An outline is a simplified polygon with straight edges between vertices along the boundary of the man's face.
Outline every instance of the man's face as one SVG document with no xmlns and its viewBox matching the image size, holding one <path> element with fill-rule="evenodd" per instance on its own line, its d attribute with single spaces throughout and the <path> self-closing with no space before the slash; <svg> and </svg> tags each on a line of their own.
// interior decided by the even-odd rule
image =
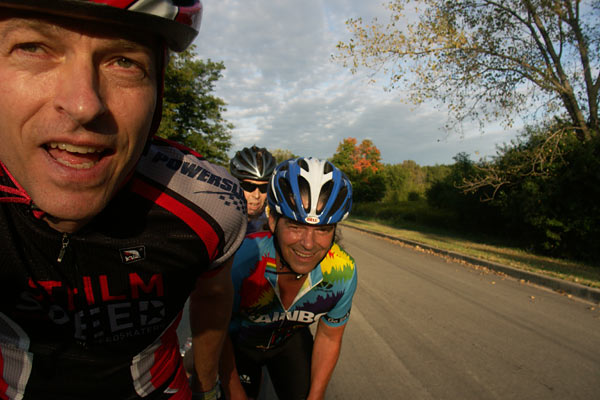
<svg viewBox="0 0 600 400">
<path fill-rule="evenodd" d="M 247 202 L 248 214 L 250 218 L 261 215 L 264 210 L 266 202 L 268 182 L 244 179 L 241 184 Z"/>
<path fill-rule="evenodd" d="M 145 43 L 115 32 L 115 28 L 94 25 L 88 22 L 78 23 L 66 20 L 54 20 L 6 17 L 1 10 L 0 18 L 0 159 L 29 194 L 36 205 L 50 215 L 47 220 L 50 225 L 61 231 L 75 231 L 103 209 L 135 165 L 147 140 L 157 99 L 157 64 L 155 47 L 150 43 Z"/>
<path fill-rule="evenodd" d="M 331 247 L 335 231 L 335 224 L 327 225 L 310 225 L 299 223 L 288 218 L 284 217 L 277 219 L 269 214 L 269 226 L 272 232 L 275 232 L 283 258 L 289 263 L 294 272 L 305 274 L 313 270 L 316 266 L 325 256 Z"/>
</svg>

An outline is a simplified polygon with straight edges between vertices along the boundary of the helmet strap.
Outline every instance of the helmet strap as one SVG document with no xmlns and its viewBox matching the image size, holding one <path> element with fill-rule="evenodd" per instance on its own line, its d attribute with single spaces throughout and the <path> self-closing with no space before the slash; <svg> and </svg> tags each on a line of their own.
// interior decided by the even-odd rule
<svg viewBox="0 0 600 400">
<path fill-rule="evenodd" d="M 162 118 L 162 110 L 164 98 L 165 87 L 165 75 L 167 66 L 168 66 L 170 54 L 166 43 L 163 43 L 160 49 L 157 53 L 158 54 L 157 73 L 157 103 L 152 120 L 149 137 L 154 136 L 158 131 Z"/>
<path fill-rule="evenodd" d="M 295 275 L 296 280 L 301 279 L 305 274 L 297 273 L 285 259 L 282 252 L 278 242 L 276 231 L 273 233 L 273 237 L 276 254 L 278 254 L 281 265 L 279 266 L 279 270 L 275 273 L 279 275 L 287 274 L 291 274 Z M 287 267 L 290 271 L 282 271 L 283 267 Z"/>
</svg>

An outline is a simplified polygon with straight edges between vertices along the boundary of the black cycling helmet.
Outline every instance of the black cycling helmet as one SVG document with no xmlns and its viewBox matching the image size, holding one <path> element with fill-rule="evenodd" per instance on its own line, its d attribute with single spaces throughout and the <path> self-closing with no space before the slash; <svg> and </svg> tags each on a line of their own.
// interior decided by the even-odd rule
<svg viewBox="0 0 600 400">
<path fill-rule="evenodd" d="M 190 45 L 198 33 L 202 14 L 202 5 L 200 0 L 0 0 L 0 7 L 32 11 L 59 16 L 79 18 L 91 21 L 104 22 L 114 25 L 119 25 L 136 30 L 154 33 L 165 40 L 170 50 L 177 51 L 183 51 Z"/>
<path fill-rule="evenodd" d="M 240 180 L 247 179 L 259 181 L 268 181 L 270 178 L 276 166 L 276 162 L 272 154 L 264 148 L 260 148 L 254 145 L 252 147 L 243 149 L 237 152 L 230 162 L 230 171 L 233 176 Z"/>
</svg>

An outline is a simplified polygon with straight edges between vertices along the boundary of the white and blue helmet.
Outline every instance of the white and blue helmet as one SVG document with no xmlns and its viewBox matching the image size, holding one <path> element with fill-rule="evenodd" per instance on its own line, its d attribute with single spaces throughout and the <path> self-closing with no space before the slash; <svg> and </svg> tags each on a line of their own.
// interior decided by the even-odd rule
<svg viewBox="0 0 600 400">
<path fill-rule="evenodd" d="M 352 186 L 347 176 L 329 161 L 310 158 L 301 157 L 282 162 L 276 168 L 271 178 L 267 197 L 269 208 L 279 214 L 298 222 L 314 225 L 322 225 L 333 224 L 341 221 L 347 217 L 352 207 Z"/>
</svg>

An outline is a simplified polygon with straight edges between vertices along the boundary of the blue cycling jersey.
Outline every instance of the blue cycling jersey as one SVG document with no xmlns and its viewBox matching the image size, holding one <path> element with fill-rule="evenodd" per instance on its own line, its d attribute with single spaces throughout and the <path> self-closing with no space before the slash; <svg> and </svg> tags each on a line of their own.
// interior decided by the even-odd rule
<svg viewBox="0 0 600 400">
<path fill-rule="evenodd" d="M 232 319 L 230 326 L 230 333 L 236 344 L 265 349 L 276 347 L 281 344 L 298 329 L 309 325 L 320 318 L 329 326 L 340 326 L 346 323 L 349 317 L 353 297 L 357 283 L 357 273 L 354 261 L 340 246 L 334 244 L 320 264 L 311 271 L 291 306 L 285 310 L 280 299 L 278 285 L 278 275 L 276 269 L 276 252 L 272 234 L 268 232 L 259 232 L 247 236 L 235 256 L 232 272 L 235 295 Z"/>
</svg>

